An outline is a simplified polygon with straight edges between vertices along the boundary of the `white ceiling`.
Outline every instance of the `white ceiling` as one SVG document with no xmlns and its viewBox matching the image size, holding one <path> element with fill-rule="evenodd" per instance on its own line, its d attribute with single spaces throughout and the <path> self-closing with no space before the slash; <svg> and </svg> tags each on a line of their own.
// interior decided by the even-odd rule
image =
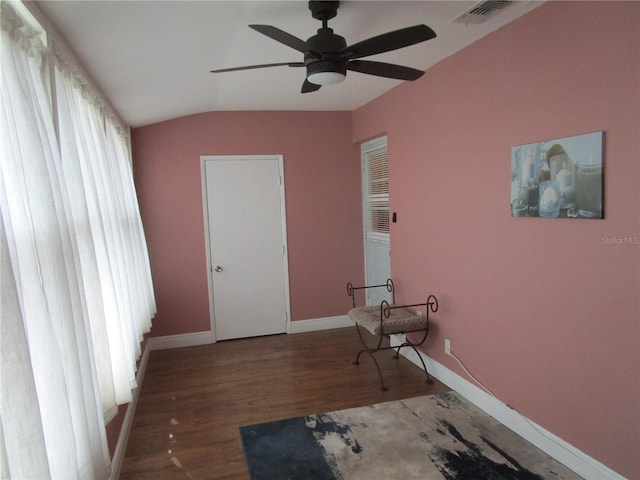
<svg viewBox="0 0 640 480">
<path fill-rule="evenodd" d="M 82 65 L 123 120 L 134 127 L 205 111 L 254 110 L 354 110 L 396 86 L 400 81 L 351 72 L 342 84 L 323 87 L 320 91 L 302 95 L 300 91 L 305 69 L 281 67 L 217 74 L 208 73 L 212 69 L 267 63 L 302 61 L 302 54 L 249 28 L 248 24 L 266 24 L 275 26 L 304 40 L 315 34 L 322 23 L 312 18 L 306 1 L 192 1 L 67 1 L 48 0 L 35 3 L 66 41 Z M 329 21 L 329 26 L 350 44 L 393 30 L 424 23 L 437 32 L 437 38 L 406 48 L 366 58 L 425 69 L 540 5 L 538 1 L 518 1 L 479 25 L 451 23 L 452 19 L 474 5 L 477 1 L 342 1 L 336 18 Z"/>
</svg>

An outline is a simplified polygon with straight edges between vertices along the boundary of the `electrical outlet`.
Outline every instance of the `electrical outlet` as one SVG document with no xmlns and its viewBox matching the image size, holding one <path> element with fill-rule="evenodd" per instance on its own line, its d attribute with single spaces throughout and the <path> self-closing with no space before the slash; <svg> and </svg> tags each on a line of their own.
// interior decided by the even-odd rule
<svg viewBox="0 0 640 480">
<path fill-rule="evenodd" d="M 451 343 L 449 339 L 445 339 L 444 342 L 444 346 L 445 354 L 447 355 L 451 355 Z"/>
</svg>

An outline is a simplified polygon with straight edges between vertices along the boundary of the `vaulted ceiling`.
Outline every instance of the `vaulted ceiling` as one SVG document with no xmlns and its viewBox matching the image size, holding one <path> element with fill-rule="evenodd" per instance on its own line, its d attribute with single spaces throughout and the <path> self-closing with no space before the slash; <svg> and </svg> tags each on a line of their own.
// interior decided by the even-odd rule
<svg viewBox="0 0 640 480">
<path fill-rule="evenodd" d="M 66 1 L 48 0 L 35 3 L 70 47 L 83 67 L 124 121 L 135 127 L 185 115 L 207 111 L 253 110 L 352 110 L 364 105 L 402 82 L 349 71 L 345 82 L 324 87 L 317 92 L 300 94 L 305 75 L 304 68 L 279 67 L 218 74 L 209 73 L 213 69 L 268 63 L 302 61 L 302 54 L 249 28 L 248 24 L 265 24 L 274 26 L 304 40 L 315 34 L 322 22 L 312 18 L 307 1 L 158 1 Z M 366 59 L 405 65 L 424 70 L 506 24 L 527 13 L 543 2 L 517 0 L 480 23 L 459 23 L 451 20 L 478 4 L 474 1 L 342 1 L 336 18 L 329 20 L 329 27 L 346 39 L 349 45 L 386 32 L 418 24 L 426 24 L 436 32 L 437 38 L 413 46 L 373 56 Z"/>
</svg>

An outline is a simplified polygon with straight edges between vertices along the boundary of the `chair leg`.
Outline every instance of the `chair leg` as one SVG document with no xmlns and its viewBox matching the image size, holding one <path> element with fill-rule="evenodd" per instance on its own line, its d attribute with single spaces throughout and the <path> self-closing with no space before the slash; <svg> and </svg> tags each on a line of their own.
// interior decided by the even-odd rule
<svg viewBox="0 0 640 480">
<path fill-rule="evenodd" d="M 414 346 L 410 344 L 402 345 L 404 346 L 409 346 L 413 349 L 420 361 L 423 367 L 423 369 L 426 375 L 427 380 L 426 381 L 427 384 L 433 384 L 433 380 L 431 379 L 426 367 L 426 365 L 422 357 L 418 351 Z M 399 348 L 398 351 L 399 353 Z"/>
<path fill-rule="evenodd" d="M 351 363 L 354 365 L 358 365 L 360 364 L 359 360 L 360 356 L 364 350 L 360 350 L 356 358 L 356 360 Z"/>
<path fill-rule="evenodd" d="M 388 391 L 388 387 L 385 385 L 383 375 L 380 367 L 373 353 L 368 351 L 367 351 L 372 359 L 375 365 L 379 375 L 381 385 L 380 388 L 381 391 Z"/>
<path fill-rule="evenodd" d="M 356 360 L 352 363 L 356 366 L 360 364 L 359 359 L 361 354 L 364 352 L 368 353 L 375 365 L 379 375 L 381 385 L 380 390 L 384 391 L 388 391 L 388 387 L 385 385 L 384 380 L 381 369 L 375 357 L 372 352 L 367 349 L 362 349 L 358 354 Z"/>
<path fill-rule="evenodd" d="M 406 345 L 402 344 L 397 347 L 398 348 L 393 348 L 394 352 L 395 350 L 395 355 L 392 357 L 396 360 L 400 359 L 399 358 L 399 354 L 401 347 Z"/>
</svg>

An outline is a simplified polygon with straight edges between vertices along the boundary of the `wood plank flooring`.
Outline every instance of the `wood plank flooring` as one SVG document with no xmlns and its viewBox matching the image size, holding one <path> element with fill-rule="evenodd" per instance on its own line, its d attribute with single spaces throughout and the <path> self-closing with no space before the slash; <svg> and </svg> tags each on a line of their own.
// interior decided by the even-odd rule
<svg viewBox="0 0 640 480">
<path fill-rule="evenodd" d="M 228 341 L 210 345 L 152 352 L 146 370 L 121 472 L 120 479 L 222 479 L 249 480 L 238 428 L 245 425 L 448 391 L 448 387 L 435 380 L 433 385 L 426 385 L 424 372 L 403 357 L 394 361 L 392 351 L 379 352 L 378 357 L 389 390 L 383 393 L 379 388 L 379 377 L 372 361 L 365 353 L 359 366 L 351 365 L 361 345 L 354 327 L 331 330 Z"/>
</svg>

